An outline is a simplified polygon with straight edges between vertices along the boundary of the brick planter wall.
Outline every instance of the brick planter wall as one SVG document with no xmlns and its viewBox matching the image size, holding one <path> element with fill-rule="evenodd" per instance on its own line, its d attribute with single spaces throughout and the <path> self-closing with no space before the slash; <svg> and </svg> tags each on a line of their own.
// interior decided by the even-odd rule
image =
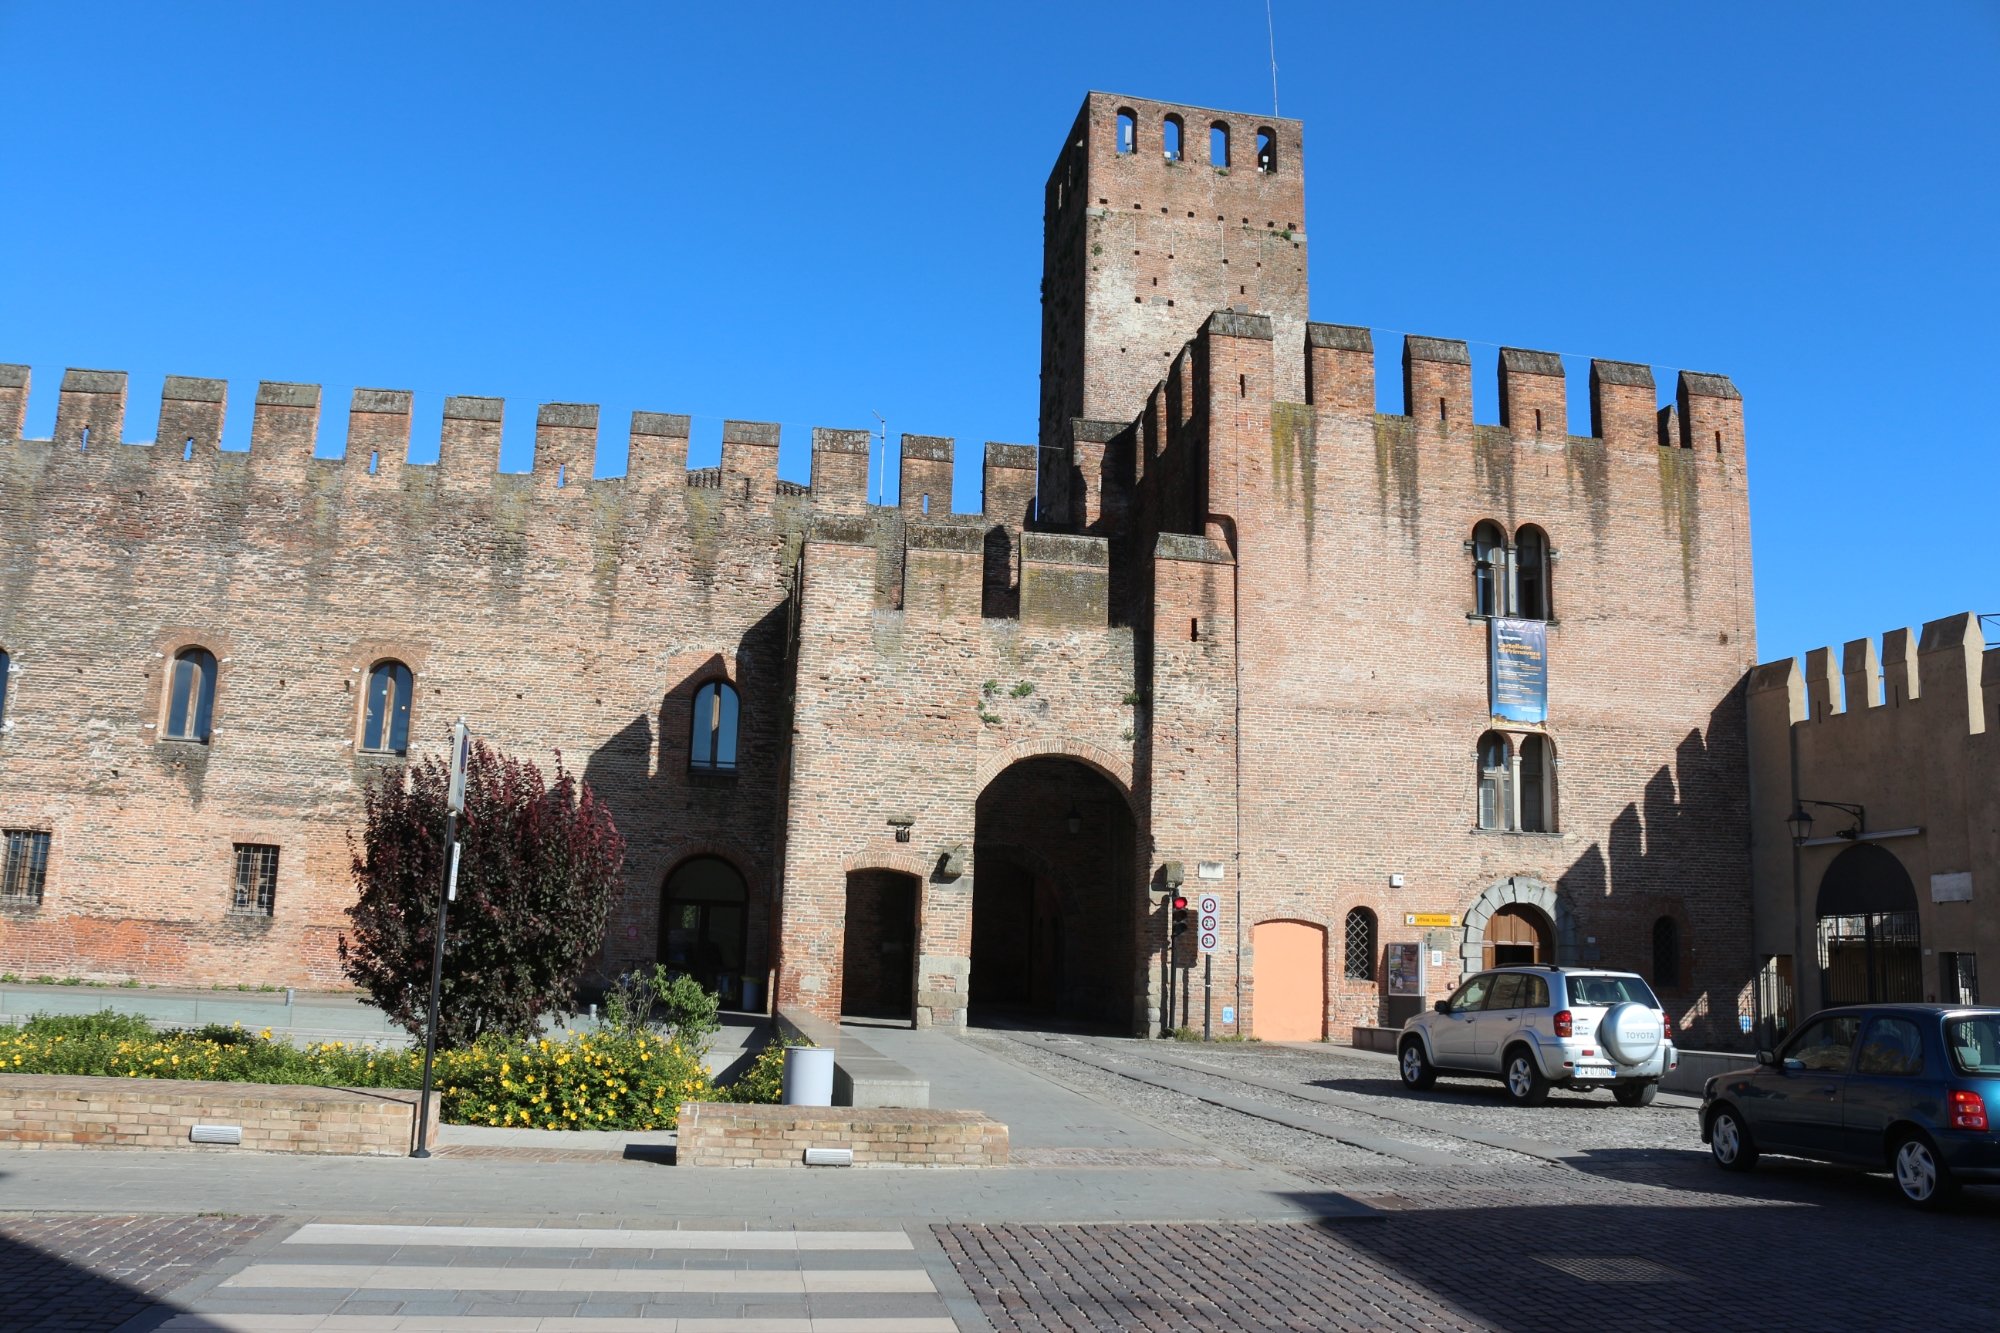
<svg viewBox="0 0 2000 1333">
<path fill-rule="evenodd" d="M 806 1148 L 851 1148 L 856 1167 L 962 1167 L 1007 1165 L 1009 1150 L 1008 1128 L 977 1111 L 888 1108 L 816 1107 L 691 1103 L 680 1108 L 677 1164 L 681 1166 L 802 1167 Z"/>
<path fill-rule="evenodd" d="M 111 1147 L 169 1148 L 229 1151 L 230 1145 L 193 1144 L 189 1133 L 195 1124 L 240 1126 L 243 1150 L 346 1155 L 406 1155 L 414 1144 L 416 1091 L 50 1075 L 0 1075 L 0 1150 Z M 429 1116 L 431 1142 L 436 1142 L 438 1105 L 433 1097 Z"/>
</svg>

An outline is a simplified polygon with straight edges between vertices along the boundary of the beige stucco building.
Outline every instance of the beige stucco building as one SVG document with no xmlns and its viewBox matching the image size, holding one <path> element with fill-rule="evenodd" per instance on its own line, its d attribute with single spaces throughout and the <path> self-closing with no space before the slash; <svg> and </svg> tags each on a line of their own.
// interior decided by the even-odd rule
<svg viewBox="0 0 2000 1333">
<path fill-rule="evenodd" d="M 2000 995 L 2000 648 L 1988 651 L 1977 614 L 1966 612 L 1882 636 L 1845 643 L 1837 659 L 1830 648 L 1756 667 L 1748 692 L 1755 939 L 1762 967 L 1758 1011 L 1777 1030 L 1827 1004 L 1873 1000 L 1977 1002 L 1981 957 L 1990 972 L 1986 996 Z M 1795 828 L 1800 809 L 1812 817 L 1809 827 Z"/>
</svg>

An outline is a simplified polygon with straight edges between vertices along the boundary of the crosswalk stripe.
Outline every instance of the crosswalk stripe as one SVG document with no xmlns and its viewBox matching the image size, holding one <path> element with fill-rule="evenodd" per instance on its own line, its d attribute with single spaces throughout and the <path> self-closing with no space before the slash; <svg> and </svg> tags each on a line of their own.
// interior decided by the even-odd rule
<svg viewBox="0 0 2000 1333">
<path fill-rule="evenodd" d="M 913 1248 L 909 1237 L 901 1231 L 709 1230 L 531 1227 L 428 1226 L 395 1224 L 307 1223 L 285 1239 L 286 1244 L 472 1246 L 535 1248 L 752 1250 L 790 1252 L 855 1251 L 907 1251 Z"/>
<path fill-rule="evenodd" d="M 957 1324 L 949 1317 L 767 1317 L 763 1316 L 637 1317 L 558 1317 L 295 1315 L 258 1313 L 210 1314 L 179 1314 L 157 1328 L 157 1333 L 957 1333 Z"/>
<path fill-rule="evenodd" d="M 924 1269 L 622 1269 L 353 1264 L 255 1264 L 224 1280 L 219 1288 L 249 1288 L 444 1291 L 523 1291 L 709 1294 L 933 1293 L 937 1288 Z"/>
</svg>

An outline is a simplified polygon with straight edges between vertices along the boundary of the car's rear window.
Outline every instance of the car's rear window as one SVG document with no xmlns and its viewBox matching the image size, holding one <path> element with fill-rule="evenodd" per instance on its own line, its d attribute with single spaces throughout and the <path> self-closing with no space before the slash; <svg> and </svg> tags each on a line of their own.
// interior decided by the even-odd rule
<svg viewBox="0 0 2000 1333">
<path fill-rule="evenodd" d="M 1659 1004 L 1647 984 L 1639 977 L 1617 976 L 1571 976 L 1566 977 L 1570 1005 L 1581 1007 L 1607 1007 L 1626 1002 L 1634 1002 L 1650 1008 L 1660 1008 Z"/>
<path fill-rule="evenodd" d="M 2000 1075 L 2000 1015 L 1989 1014 L 1946 1019 L 1945 1024 L 1946 1045 L 1956 1066 L 1962 1073 L 1978 1075 Z"/>
</svg>

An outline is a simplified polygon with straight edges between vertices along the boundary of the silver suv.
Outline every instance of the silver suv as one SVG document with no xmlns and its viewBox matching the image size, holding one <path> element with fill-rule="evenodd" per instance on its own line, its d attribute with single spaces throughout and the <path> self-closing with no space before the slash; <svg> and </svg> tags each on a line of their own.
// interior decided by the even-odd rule
<svg viewBox="0 0 2000 1333">
<path fill-rule="evenodd" d="M 1536 1105 L 1545 1100 L 1552 1085 L 1586 1089 L 1609 1086 L 1621 1105 L 1644 1106 L 1653 1102 L 1660 1078 L 1677 1065 L 1669 1018 L 1643 978 L 1633 973 L 1554 967 L 1508 967 L 1479 973 L 1466 980 L 1450 998 L 1406 1022 L 1398 1049 L 1399 1072 L 1407 1088 L 1428 1089 L 1440 1073 L 1500 1078 L 1515 1105 Z"/>
</svg>

